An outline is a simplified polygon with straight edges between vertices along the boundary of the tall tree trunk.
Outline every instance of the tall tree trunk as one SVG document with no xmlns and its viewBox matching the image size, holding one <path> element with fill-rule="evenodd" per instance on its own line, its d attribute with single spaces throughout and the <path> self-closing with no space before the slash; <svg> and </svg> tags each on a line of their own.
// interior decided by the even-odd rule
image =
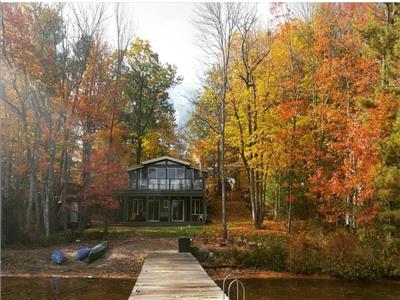
<svg viewBox="0 0 400 300">
<path fill-rule="evenodd" d="M 136 163 L 139 164 L 140 164 L 141 160 L 142 152 L 142 148 L 143 140 L 141 136 L 140 137 L 139 136 L 137 140 L 136 155 Z"/>
<path fill-rule="evenodd" d="M 60 194 L 60 201 L 62 206 L 61 209 L 62 221 L 64 233 L 67 229 L 68 225 L 68 214 L 67 209 L 66 196 L 68 192 L 68 164 L 69 160 L 67 146 L 64 144 L 63 146 L 62 155 L 62 159 L 61 172 L 60 181 L 61 179 L 60 185 L 61 189 Z M 64 143 L 67 142 L 66 141 L 64 136 Z"/>
<path fill-rule="evenodd" d="M 87 223 L 87 213 L 86 203 L 85 203 L 87 199 L 86 194 L 90 184 L 91 177 L 90 172 L 92 147 L 92 143 L 89 137 L 83 142 L 82 165 L 83 165 L 82 176 L 81 183 L 82 181 L 82 194 L 81 201 L 79 207 L 79 232 L 81 235 L 86 227 Z M 87 135 L 92 133 L 90 124 L 86 130 Z"/>
<path fill-rule="evenodd" d="M 223 234 L 223 239 L 226 241 L 228 237 L 227 226 L 226 203 L 226 199 L 225 176 L 225 168 L 224 164 L 225 154 L 225 100 L 223 97 L 222 101 L 221 118 L 221 137 L 220 164 L 221 179 L 222 205 L 222 212 Z M 226 82 L 225 84 L 225 92 L 226 90 Z"/>
</svg>

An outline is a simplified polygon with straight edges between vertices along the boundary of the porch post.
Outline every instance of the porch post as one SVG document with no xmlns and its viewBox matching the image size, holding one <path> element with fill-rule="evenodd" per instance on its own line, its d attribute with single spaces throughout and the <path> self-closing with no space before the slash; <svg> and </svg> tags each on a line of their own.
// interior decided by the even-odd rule
<svg viewBox="0 0 400 300">
<path fill-rule="evenodd" d="M 202 198 L 203 206 L 203 221 L 205 224 L 205 220 L 207 219 L 207 211 L 206 198 L 204 194 Z"/>
<path fill-rule="evenodd" d="M 169 195 L 168 197 L 168 222 L 171 223 L 171 205 L 172 205 L 171 201 L 171 197 Z"/>
<path fill-rule="evenodd" d="M 193 203 L 192 200 L 192 196 L 190 196 L 189 199 L 189 210 L 190 222 L 192 222 L 192 207 Z"/>
<path fill-rule="evenodd" d="M 145 199 L 146 202 L 146 206 L 145 204 L 146 207 L 145 216 L 145 220 L 147 223 L 148 219 L 148 196 L 145 197 L 146 201 Z"/>
</svg>

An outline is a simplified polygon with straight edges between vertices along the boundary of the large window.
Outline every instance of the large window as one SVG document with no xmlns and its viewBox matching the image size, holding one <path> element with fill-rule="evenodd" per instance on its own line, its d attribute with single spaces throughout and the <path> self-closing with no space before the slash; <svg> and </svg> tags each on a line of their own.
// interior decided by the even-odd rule
<svg viewBox="0 0 400 300">
<path fill-rule="evenodd" d="M 155 168 L 153 167 L 148 169 L 149 181 L 148 185 L 149 189 L 159 190 L 163 190 L 167 188 L 166 181 L 166 168 Z"/>
<path fill-rule="evenodd" d="M 148 200 L 148 221 L 159 221 L 160 219 L 160 201 L 158 200 Z"/>
<path fill-rule="evenodd" d="M 172 221 L 184 221 L 184 202 L 183 200 L 173 199 L 172 202 Z"/>
<path fill-rule="evenodd" d="M 166 169 L 164 168 L 150 168 L 149 167 L 148 172 L 149 179 L 165 179 L 166 175 Z"/>
<path fill-rule="evenodd" d="M 187 169 L 186 172 L 186 178 L 189 179 L 193 179 L 193 169 Z"/>
<path fill-rule="evenodd" d="M 139 177 L 139 172 L 138 174 L 137 170 L 136 170 L 129 172 L 129 177 L 130 187 L 134 189 L 138 188 L 137 187 L 137 180 Z"/>
<path fill-rule="evenodd" d="M 192 201 L 192 214 L 194 215 L 198 215 L 203 213 L 203 206 L 202 199 L 198 198 L 193 198 Z"/>
<path fill-rule="evenodd" d="M 144 206 L 144 200 L 142 199 L 136 199 L 132 201 L 134 202 L 133 203 L 132 212 L 133 213 L 136 215 L 141 215 L 143 214 Z"/>
<path fill-rule="evenodd" d="M 185 177 L 185 169 L 183 168 L 168 168 L 168 172 L 167 174 L 169 179 L 184 179 Z"/>
</svg>

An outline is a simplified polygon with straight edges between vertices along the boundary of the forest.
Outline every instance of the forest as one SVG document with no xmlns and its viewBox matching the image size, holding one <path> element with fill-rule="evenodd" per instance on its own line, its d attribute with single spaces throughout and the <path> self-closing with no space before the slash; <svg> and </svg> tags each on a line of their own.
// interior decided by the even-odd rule
<svg viewBox="0 0 400 300">
<path fill-rule="evenodd" d="M 217 191 L 218 201 L 222 200 L 223 220 L 229 219 L 225 210 L 228 178 L 235 178 L 236 186 L 250 206 L 254 230 L 265 228 L 267 219 L 284 223 L 288 233 L 293 233 L 296 223 L 335 232 L 343 230 L 356 234 L 362 233 L 378 237 L 383 244 L 399 255 L 400 223 L 400 6 L 396 3 L 272 5 L 267 26 L 261 20 L 254 6 L 243 4 L 207 4 L 198 7 L 194 24 L 199 30 L 199 42 L 207 60 L 202 86 L 192 98 L 193 112 L 185 124 L 179 128 L 168 92 L 182 81 L 175 66 L 161 61 L 149 42 L 133 35 L 129 20 L 117 4 L 111 13 L 115 28 L 115 45 L 110 44 L 104 33 L 105 6 L 101 5 L 86 8 L 56 4 L 2 4 L 1 9 L 1 67 L 2 71 L 0 111 L 0 174 L 3 223 L 2 242 L 11 243 L 17 236 L 29 239 L 45 238 L 56 232 L 67 230 L 69 217 L 74 210 L 70 200 L 79 200 L 79 212 L 89 211 L 102 217 L 107 227 L 118 204 L 116 192 L 126 186 L 126 166 L 161 154 L 201 161 L 202 168 L 209 170 L 208 189 Z M 87 220 L 81 217 L 79 231 L 84 230 Z M 223 236 L 228 237 L 227 225 L 224 221 Z"/>
<path fill-rule="evenodd" d="M 232 6 L 200 10 L 198 24 L 204 33 L 204 50 L 212 53 L 215 63 L 207 70 L 202 89 L 193 102 L 195 106 L 193 114 L 187 124 L 189 152 L 202 158 L 202 165 L 217 169 L 221 151 L 225 153 L 224 167 L 228 177 L 236 174 L 251 200 L 254 228 L 261 228 L 266 215 L 276 220 L 286 220 L 289 233 L 293 219 L 318 220 L 321 224 L 347 227 L 355 230 L 367 226 L 379 228 L 389 236 L 399 237 L 400 137 L 399 133 L 400 7 L 396 4 L 331 4 L 294 6 L 283 4 L 273 5 L 271 9 L 273 28 L 263 28 L 254 9 Z M 222 27 L 214 32 L 216 20 L 225 16 Z M 224 144 L 214 143 L 224 134 Z M 215 182 L 220 182 L 221 178 L 213 178 Z M 212 172 L 218 177 L 221 172 Z"/>
<path fill-rule="evenodd" d="M 161 62 L 147 41 L 134 36 L 132 23 L 123 13 L 123 8 L 117 5 L 111 9 L 102 5 L 24 4 L 1 4 L 1 44 L 2 50 L 1 63 L 2 75 L 0 111 L 1 153 L 1 194 L 3 217 L 3 243 L 12 242 L 23 235 L 29 240 L 48 237 L 51 233 L 68 230 L 70 214 L 80 210 L 79 227 L 80 233 L 87 225 L 86 210 L 102 217 L 106 224 L 119 204 L 115 192 L 126 187 L 126 167 L 142 160 L 168 153 L 182 152 L 182 142 L 176 130 L 175 110 L 168 96 L 168 90 L 183 80 L 177 75 L 176 66 Z M 113 44 L 109 43 L 104 33 L 106 18 L 115 28 L 112 38 L 117 41 Z M 71 204 L 77 200 L 79 204 L 78 209 Z"/>
</svg>

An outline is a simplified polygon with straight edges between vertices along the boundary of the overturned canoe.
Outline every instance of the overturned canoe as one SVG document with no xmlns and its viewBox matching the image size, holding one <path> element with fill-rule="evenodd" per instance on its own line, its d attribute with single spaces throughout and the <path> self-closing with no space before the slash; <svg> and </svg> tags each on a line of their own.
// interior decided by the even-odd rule
<svg viewBox="0 0 400 300">
<path fill-rule="evenodd" d="M 89 254 L 91 249 L 88 247 L 84 247 L 86 248 L 82 248 L 78 250 L 77 251 L 75 256 L 76 260 L 84 260 Z"/>
<path fill-rule="evenodd" d="M 88 255 L 88 263 L 90 263 L 104 255 L 108 247 L 108 242 L 105 241 L 97 245 L 90 249 L 90 251 Z"/>
<path fill-rule="evenodd" d="M 51 255 L 51 259 L 54 263 L 58 264 L 62 264 L 65 260 L 65 257 L 63 252 L 58 250 L 54 251 L 53 251 Z"/>
</svg>

